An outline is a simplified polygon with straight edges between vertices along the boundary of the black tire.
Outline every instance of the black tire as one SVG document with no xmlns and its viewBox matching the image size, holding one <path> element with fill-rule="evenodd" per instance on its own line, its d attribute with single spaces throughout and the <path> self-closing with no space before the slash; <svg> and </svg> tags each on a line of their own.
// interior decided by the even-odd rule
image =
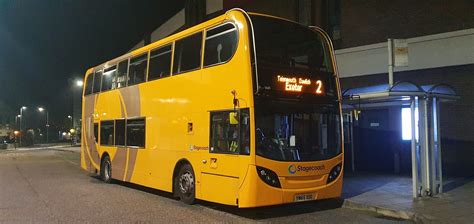
<svg viewBox="0 0 474 224">
<path fill-rule="evenodd" d="M 179 197 L 180 201 L 184 202 L 186 204 L 194 204 L 195 200 L 195 177 L 194 172 L 190 164 L 185 164 L 181 166 L 177 176 L 176 176 L 174 181 L 175 191 L 175 195 Z"/>
<path fill-rule="evenodd" d="M 100 176 L 102 180 L 106 183 L 112 183 L 112 174 L 111 163 L 110 159 L 108 155 L 107 155 L 102 159 L 100 171 Z"/>
</svg>

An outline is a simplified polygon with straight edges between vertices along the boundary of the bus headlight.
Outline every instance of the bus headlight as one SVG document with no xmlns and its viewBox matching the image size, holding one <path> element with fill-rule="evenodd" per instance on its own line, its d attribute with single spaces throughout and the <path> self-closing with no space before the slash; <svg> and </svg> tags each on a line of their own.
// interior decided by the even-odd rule
<svg viewBox="0 0 474 224">
<path fill-rule="evenodd" d="M 268 169 L 261 167 L 257 166 L 257 172 L 261 180 L 268 184 L 269 185 L 274 187 L 281 188 L 281 184 L 280 183 L 278 177 L 276 173 Z"/>
<path fill-rule="evenodd" d="M 340 175 L 342 168 L 342 164 L 339 164 L 334 167 L 333 167 L 329 173 L 328 179 L 327 180 L 327 184 L 331 183 L 332 182 Z"/>
</svg>

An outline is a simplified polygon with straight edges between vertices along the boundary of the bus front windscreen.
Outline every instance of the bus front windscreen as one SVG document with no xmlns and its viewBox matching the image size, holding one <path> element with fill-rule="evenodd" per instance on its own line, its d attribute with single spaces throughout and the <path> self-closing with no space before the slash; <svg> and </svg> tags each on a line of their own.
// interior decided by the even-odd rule
<svg viewBox="0 0 474 224">
<path fill-rule="evenodd" d="M 257 155 L 273 160 L 284 161 L 318 161 L 333 158 L 341 153 L 341 129 L 339 109 L 337 104 L 331 105 L 316 104 L 310 105 L 297 103 L 283 102 L 262 102 L 256 105 L 255 115 L 256 119 L 256 151 Z"/>
<path fill-rule="evenodd" d="M 309 28 L 296 23 L 270 17 L 255 15 L 251 15 L 256 46 L 258 91 L 273 95 L 281 95 L 289 97 L 302 96 L 327 97 L 334 97 L 337 95 L 332 60 L 329 53 L 329 46 L 322 34 Z"/>
</svg>

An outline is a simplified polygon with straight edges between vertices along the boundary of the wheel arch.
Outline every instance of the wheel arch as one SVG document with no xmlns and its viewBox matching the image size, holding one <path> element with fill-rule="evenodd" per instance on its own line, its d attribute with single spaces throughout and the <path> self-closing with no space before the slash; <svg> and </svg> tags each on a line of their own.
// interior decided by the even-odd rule
<svg viewBox="0 0 474 224">
<path fill-rule="evenodd" d="M 179 160 L 178 160 L 175 165 L 173 172 L 172 179 L 172 193 L 175 194 L 175 179 L 178 174 L 180 169 L 183 165 L 188 164 L 190 165 L 194 173 L 194 169 L 192 164 L 188 159 L 184 158 L 183 158 Z M 194 175 L 196 175 L 195 172 Z"/>
<path fill-rule="evenodd" d="M 101 156 L 100 159 L 100 164 L 99 168 L 102 169 L 102 164 L 105 158 L 108 157 L 109 157 L 110 160 L 110 156 L 108 152 L 106 151 L 104 151 Z"/>
</svg>

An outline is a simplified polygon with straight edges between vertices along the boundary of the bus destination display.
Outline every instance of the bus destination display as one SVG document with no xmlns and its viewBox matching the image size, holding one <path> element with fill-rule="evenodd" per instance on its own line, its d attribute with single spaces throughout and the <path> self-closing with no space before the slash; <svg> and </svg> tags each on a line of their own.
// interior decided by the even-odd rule
<svg viewBox="0 0 474 224">
<path fill-rule="evenodd" d="M 323 83 L 321 80 L 313 80 L 309 78 L 294 76 L 277 75 L 276 78 L 276 89 L 281 91 L 299 93 L 310 93 L 318 95 L 322 95 L 324 94 L 324 90 Z"/>
</svg>

